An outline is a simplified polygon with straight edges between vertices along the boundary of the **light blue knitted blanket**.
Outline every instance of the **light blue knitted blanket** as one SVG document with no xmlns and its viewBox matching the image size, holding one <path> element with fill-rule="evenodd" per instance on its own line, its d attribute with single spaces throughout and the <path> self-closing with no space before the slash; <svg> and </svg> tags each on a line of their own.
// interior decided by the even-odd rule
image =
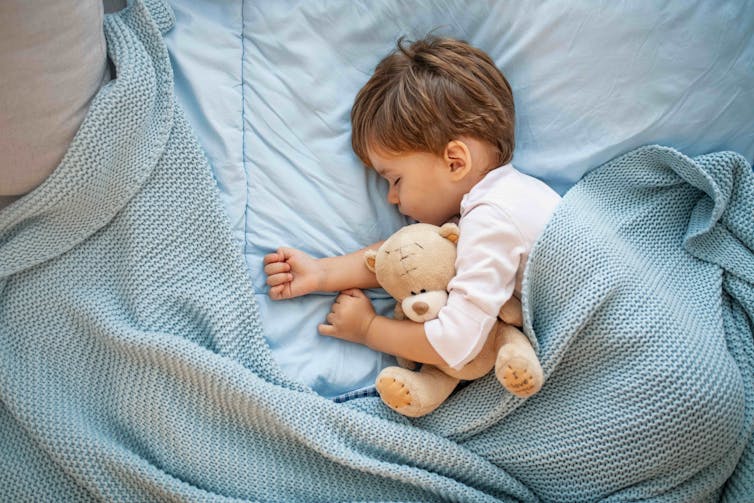
<svg viewBox="0 0 754 503">
<path fill-rule="evenodd" d="M 728 152 L 691 159 L 669 149 L 650 147 L 635 151 L 595 171 L 568 194 L 533 252 L 526 277 L 524 301 L 528 333 L 536 339 L 547 378 L 543 391 L 527 401 L 506 394 L 490 375 L 460 390 L 437 412 L 413 423 L 388 411 L 375 397 L 336 404 L 287 379 L 270 356 L 241 254 L 233 243 L 206 161 L 172 96 L 172 73 L 160 33 L 171 27 L 171 12 L 161 4 L 134 0 L 125 13 L 107 19 L 105 29 L 117 77 L 98 94 L 88 117 L 56 172 L 37 190 L 0 212 L 0 501 L 58 501 L 102 499 L 112 501 L 352 501 L 359 500 L 550 501 L 627 500 L 686 501 L 754 501 L 754 463 L 751 440 L 754 422 L 752 321 L 754 317 L 754 175 L 744 159 Z"/>
</svg>

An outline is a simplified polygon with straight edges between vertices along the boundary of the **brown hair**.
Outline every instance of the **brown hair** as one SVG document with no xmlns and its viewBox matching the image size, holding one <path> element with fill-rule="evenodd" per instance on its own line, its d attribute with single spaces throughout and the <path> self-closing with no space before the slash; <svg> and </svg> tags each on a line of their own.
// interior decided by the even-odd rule
<svg viewBox="0 0 754 503">
<path fill-rule="evenodd" d="M 489 142 L 497 148 L 501 165 L 511 161 L 514 145 L 514 101 L 509 83 L 487 54 L 463 41 L 430 36 L 406 45 L 403 38 L 398 40 L 396 49 L 378 64 L 374 73 L 357 95 L 351 113 L 353 149 L 363 163 L 369 167 L 368 148 L 380 148 L 392 153 L 419 151 L 441 155 L 449 141 L 465 135 Z"/>
</svg>

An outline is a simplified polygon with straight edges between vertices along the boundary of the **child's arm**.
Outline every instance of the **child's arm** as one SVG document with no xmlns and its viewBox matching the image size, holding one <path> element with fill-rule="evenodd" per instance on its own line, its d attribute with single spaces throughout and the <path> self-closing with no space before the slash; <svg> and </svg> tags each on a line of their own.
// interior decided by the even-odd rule
<svg viewBox="0 0 754 503">
<path fill-rule="evenodd" d="M 264 257 L 264 271 L 268 277 L 266 283 L 270 286 L 269 295 L 272 300 L 288 299 L 308 294 L 316 291 L 331 292 L 339 291 L 351 288 L 375 288 L 379 286 L 374 275 L 364 264 L 364 252 L 369 249 L 376 249 L 383 243 L 379 242 L 360 250 L 346 255 L 316 259 L 301 251 L 293 248 L 280 248 L 274 253 L 269 254 Z"/>
<path fill-rule="evenodd" d="M 417 362 L 438 365 L 445 363 L 429 342 L 426 336 L 423 324 L 407 320 L 400 321 L 376 315 L 369 299 L 358 289 L 349 289 L 341 293 L 336 299 L 327 318 L 327 324 L 320 324 L 318 328 L 321 334 L 334 337 L 368 346 L 374 350 L 401 357 Z"/>
</svg>

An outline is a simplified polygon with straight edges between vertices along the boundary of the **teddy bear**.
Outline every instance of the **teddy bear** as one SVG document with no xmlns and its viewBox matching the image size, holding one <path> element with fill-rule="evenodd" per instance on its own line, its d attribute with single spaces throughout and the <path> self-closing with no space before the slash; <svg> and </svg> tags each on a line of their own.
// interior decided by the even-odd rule
<svg viewBox="0 0 754 503">
<path fill-rule="evenodd" d="M 413 362 L 398 358 L 399 366 L 383 368 L 376 380 L 376 387 L 383 402 L 398 413 L 410 417 L 421 417 L 437 409 L 450 395 L 460 381 L 478 379 L 494 369 L 497 378 L 508 391 L 520 397 L 528 397 L 539 391 L 543 381 L 542 367 L 529 340 L 517 327 L 522 327 L 522 314 L 520 301 L 514 295 L 502 308 L 486 342 L 479 354 L 459 371 L 446 366 L 422 365 L 417 371 Z M 447 285 L 455 273 L 456 245 L 460 228 L 452 222 L 441 226 L 419 223 L 405 226 L 392 235 L 376 250 L 368 250 L 365 254 L 365 262 L 368 269 L 374 272 L 381 287 L 396 300 L 395 318 L 424 322 L 436 317 L 448 299 Z"/>
</svg>

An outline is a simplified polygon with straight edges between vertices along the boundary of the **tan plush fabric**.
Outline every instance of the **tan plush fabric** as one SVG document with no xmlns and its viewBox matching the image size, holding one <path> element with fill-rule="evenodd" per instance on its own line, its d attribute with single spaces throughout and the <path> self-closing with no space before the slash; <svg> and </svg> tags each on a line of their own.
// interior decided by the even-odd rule
<svg viewBox="0 0 754 503">
<path fill-rule="evenodd" d="M 103 9 L 102 0 L 5 0 L 0 3 L 0 209 L 37 187 L 57 166 L 88 111 L 91 100 L 109 76 L 107 65 L 105 41 L 102 26 Z"/>
</svg>

